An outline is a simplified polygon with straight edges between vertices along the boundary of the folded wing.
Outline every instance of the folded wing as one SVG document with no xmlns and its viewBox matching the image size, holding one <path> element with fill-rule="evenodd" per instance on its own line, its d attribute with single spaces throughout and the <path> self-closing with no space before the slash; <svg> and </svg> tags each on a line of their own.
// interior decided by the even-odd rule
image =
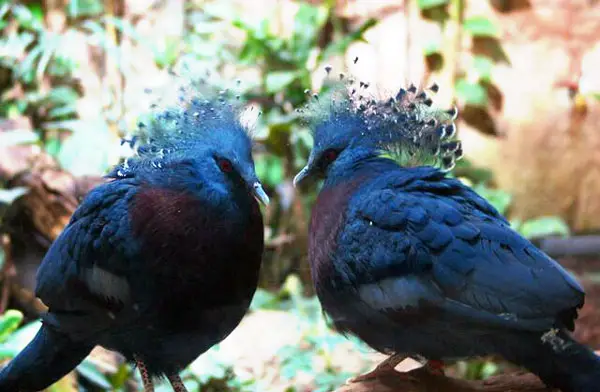
<svg viewBox="0 0 600 392">
<path fill-rule="evenodd" d="M 353 257 L 347 261 L 348 274 L 356 285 L 359 296 L 367 305 L 390 313 L 407 311 L 418 312 L 420 308 L 433 307 L 452 315 L 477 323 L 515 328 L 538 330 L 559 326 L 572 329 L 577 310 L 583 303 L 584 291 L 574 278 L 558 264 L 510 228 L 509 224 L 483 199 L 456 180 L 438 177 L 432 170 L 432 176 L 409 181 L 396 181 L 392 178 L 381 180 L 385 185 L 373 186 L 357 196 L 349 211 L 347 227 L 340 237 L 345 249 L 351 249 Z"/>
</svg>

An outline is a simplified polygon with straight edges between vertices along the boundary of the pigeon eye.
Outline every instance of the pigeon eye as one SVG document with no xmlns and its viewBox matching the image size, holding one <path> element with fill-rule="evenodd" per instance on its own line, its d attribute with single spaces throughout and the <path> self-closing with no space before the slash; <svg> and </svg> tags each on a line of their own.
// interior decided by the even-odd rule
<svg viewBox="0 0 600 392">
<path fill-rule="evenodd" d="M 218 165 L 222 172 L 229 173 L 233 171 L 233 166 L 231 162 L 227 159 L 223 158 L 219 158 L 217 162 L 218 162 Z"/>
<path fill-rule="evenodd" d="M 324 160 L 328 163 L 330 163 L 334 161 L 338 156 L 338 151 L 331 149 L 327 149 L 323 154 Z"/>
</svg>

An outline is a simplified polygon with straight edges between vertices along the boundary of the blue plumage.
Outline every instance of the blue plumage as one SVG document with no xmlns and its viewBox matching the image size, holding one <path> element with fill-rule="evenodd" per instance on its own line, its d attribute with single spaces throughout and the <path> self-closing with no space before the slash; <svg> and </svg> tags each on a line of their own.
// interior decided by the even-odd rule
<svg viewBox="0 0 600 392">
<path fill-rule="evenodd" d="M 42 316 L 43 325 L 37 336 L 0 374 L 0 391 L 35 391 L 45 388 L 71 370 L 97 345 L 121 352 L 128 360 L 138 363 L 147 392 L 152 390 L 152 377 L 168 377 L 176 392 L 185 390 L 177 374 L 195 358 L 226 337 L 237 325 L 247 310 L 256 287 L 263 248 L 263 222 L 256 199 L 266 203 L 268 199 L 255 174 L 251 151 L 250 133 L 239 121 L 240 108 L 222 96 L 210 95 L 200 99 L 195 96 L 182 100 L 180 107 L 165 110 L 142 129 L 136 141 L 137 155 L 116 166 L 107 177 L 111 180 L 93 189 L 82 202 L 65 229 L 49 249 L 38 271 L 36 293 L 50 310 Z"/>
<path fill-rule="evenodd" d="M 449 122 L 441 126 L 435 112 L 423 115 L 414 113 L 427 97 L 403 92 L 404 103 L 382 112 L 388 101 L 369 102 L 366 109 L 348 93 L 329 112 L 320 113 L 313 124 L 315 144 L 307 165 L 295 179 L 296 184 L 309 176 L 325 177 L 325 181 L 313 210 L 310 227 L 309 256 L 315 287 L 324 308 L 340 331 L 355 334 L 375 349 L 385 353 L 413 355 L 438 360 L 497 354 L 536 373 L 548 384 L 569 392 L 592 392 L 600 385 L 600 361 L 589 349 L 573 340 L 568 333 L 584 300 L 584 291 L 574 278 L 558 264 L 510 228 L 509 223 L 491 205 L 469 188 L 428 163 L 439 163 L 445 168 L 443 157 L 461 150 L 459 141 L 445 142 L 436 131 L 440 126 L 454 128 Z M 405 165 L 407 158 L 420 158 L 421 166 Z"/>
</svg>

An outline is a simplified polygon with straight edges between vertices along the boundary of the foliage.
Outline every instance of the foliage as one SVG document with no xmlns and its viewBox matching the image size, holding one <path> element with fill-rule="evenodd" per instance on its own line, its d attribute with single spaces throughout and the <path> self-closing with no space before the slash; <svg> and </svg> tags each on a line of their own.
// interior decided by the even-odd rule
<svg viewBox="0 0 600 392">
<path fill-rule="evenodd" d="M 502 190 L 491 188 L 481 183 L 474 187 L 474 190 L 483 197 L 491 204 L 497 209 L 500 214 L 506 215 L 509 207 L 512 200 L 512 196 L 508 193 Z"/>
<path fill-rule="evenodd" d="M 418 0 L 417 3 L 418 7 L 422 10 L 426 10 L 442 6 L 448 3 L 448 0 Z"/>
<path fill-rule="evenodd" d="M 482 380 L 497 374 L 502 368 L 496 363 L 492 361 L 484 359 L 474 359 L 469 361 L 459 361 L 456 365 L 456 369 L 459 377 L 470 380 Z"/>
<path fill-rule="evenodd" d="M 81 87 L 73 75 L 80 67 L 81 53 L 86 51 L 87 47 L 96 47 L 117 64 L 118 71 L 125 75 L 133 72 L 124 61 L 120 61 L 123 51 L 111 37 L 111 30 L 118 30 L 135 40 L 139 37 L 132 26 L 126 21 L 105 14 L 101 1 L 69 1 L 68 14 L 72 22 L 61 33 L 48 30 L 45 25 L 41 4 L 34 2 L 23 4 L 4 3 L 0 8 L 0 25 L 5 31 L 0 39 L 1 67 L 9 72 L 12 81 L 2 93 L 0 104 L 0 118 L 13 118 L 24 116 L 33 118 L 33 125 L 40 144 L 50 153 L 58 158 L 64 167 L 79 174 L 100 174 L 109 168 L 110 160 L 105 153 L 115 141 L 109 130 L 118 119 L 114 117 L 114 101 L 94 116 L 79 117 L 77 105 L 81 97 Z M 82 159 L 74 159 L 81 154 L 89 157 L 98 156 L 94 159 L 86 160 L 86 166 L 81 165 Z M 93 142 L 83 142 L 93 138 Z"/>
<path fill-rule="evenodd" d="M 353 375 L 337 369 L 332 360 L 332 354 L 337 346 L 350 343 L 357 352 L 367 352 L 372 351 L 365 344 L 353 337 L 344 337 L 333 331 L 324 315 L 319 301 L 316 296 L 308 297 L 304 296 L 305 290 L 299 278 L 291 274 L 277 294 L 273 294 L 260 289 L 254 299 L 252 308 L 255 310 L 260 309 L 282 310 L 298 316 L 302 331 L 300 340 L 295 344 L 284 346 L 278 351 L 278 356 L 282 361 L 280 372 L 283 378 L 293 378 L 299 373 L 310 373 L 316 384 L 314 391 L 328 391 L 344 382 Z M 315 369 L 316 359 L 321 359 L 326 365 L 322 368 Z"/>
<path fill-rule="evenodd" d="M 277 158 L 259 157 L 256 164 L 267 173 L 280 173 L 289 178 L 291 173 L 286 173 L 284 168 L 297 168 L 306 157 L 306 135 L 298 125 L 297 118 L 291 109 L 305 104 L 311 97 L 307 92 L 315 85 L 314 74 L 330 57 L 343 54 L 352 43 L 363 40 L 363 34 L 376 24 L 375 20 L 369 19 L 347 35 L 335 31 L 335 38 L 325 45 L 319 45 L 319 40 L 327 23 L 334 18 L 332 2 L 316 6 L 300 2 L 293 21 L 293 28 L 287 37 L 275 33 L 274 18 L 267 17 L 255 24 L 238 17 L 232 19 L 232 24 L 243 32 L 246 38 L 237 54 L 239 62 L 243 65 L 257 66 L 260 71 L 260 82 L 255 86 L 250 85 L 245 95 L 250 99 L 260 102 L 263 111 L 262 124 L 267 130 L 265 143 L 269 152 Z M 275 184 L 277 177 L 283 178 L 275 174 L 274 177 L 266 180 Z"/>
<path fill-rule="evenodd" d="M 498 27 L 489 19 L 485 17 L 481 16 L 476 16 L 474 17 L 468 18 L 464 21 L 462 26 L 464 30 L 470 34 L 474 37 L 497 37 L 499 33 Z"/>
<path fill-rule="evenodd" d="M 560 236 L 562 237 L 570 235 L 570 230 L 567 224 L 560 218 L 552 216 L 546 216 L 532 219 L 522 222 L 514 221 L 513 224 L 516 229 L 525 237 L 529 239 L 551 236 Z"/>
<path fill-rule="evenodd" d="M 491 92 L 495 90 L 492 77 L 494 66 L 500 61 L 505 61 L 499 40 L 500 34 L 500 29 L 496 23 L 487 16 L 479 15 L 464 18 L 465 0 L 420 0 L 416 2 L 424 18 L 431 20 L 440 26 L 440 36 L 433 35 L 425 46 L 424 54 L 427 58 L 432 71 L 438 71 L 443 67 L 450 67 L 454 65 L 447 62 L 459 64 L 457 59 L 463 50 L 462 36 L 466 35 L 471 41 L 470 49 L 472 54 L 468 65 L 455 71 L 455 94 L 460 103 L 466 106 L 478 107 L 484 109 L 488 106 Z M 443 40 L 454 41 L 456 47 L 452 49 L 443 50 Z M 448 37 L 448 27 L 452 22 L 458 25 L 456 31 L 452 30 L 453 37 Z"/>
<path fill-rule="evenodd" d="M 477 106 L 486 106 L 488 102 L 488 98 L 486 90 L 481 84 L 477 83 L 470 82 L 464 79 L 459 79 L 457 82 L 455 87 L 457 96 L 461 98 L 465 103 L 465 104 Z"/>
</svg>

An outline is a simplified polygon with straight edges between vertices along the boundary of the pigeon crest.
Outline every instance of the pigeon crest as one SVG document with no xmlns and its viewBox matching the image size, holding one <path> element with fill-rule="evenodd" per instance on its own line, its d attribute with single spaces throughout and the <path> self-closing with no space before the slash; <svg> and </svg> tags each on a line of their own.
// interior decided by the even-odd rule
<svg viewBox="0 0 600 392">
<path fill-rule="evenodd" d="M 158 96 L 158 102 L 152 103 L 149 112 L 141 116 L 137 130 L 132 133 L 131 137 L 122 139 L 122 144 L 128 144 L 134 150 L 134 154 L 115 167 L 108 177 L 122 178 L 132 176 L 136 167 L 151 165 L 156 168 L 161 168 L 164 159 L 183 157 L 194 149 L 210 143 L 211 140 L 228 139 L 252 143 L 254 129 L 250 121 L 244 121 L 247 113 L 255 108 L 246 106 L 240 101 L 240 95 L 235 95 L 230 89 L 220 89 L 203 79 L 180 76 L 170 73 L 173 82 L 178 84 L 176 89 L 171 83 L 159 92 L 147 90 L 146 92 Z M 173 97 L 173 91 L 178 93 Z"/>
<path fill-rule="evenodd" d="M 381 151 L 381 155 L 391 158 L 404 167 L 421 166 L 433 166 L 445 171 L 450 171 L 463 154 L 461 142 L 456 138 L 456 127 L 454 121 L 458 114 L 456 108 L 445 110 L 433 107 L 433 102 L 427 91 L 411 84 L 408 88 L 401 88 L 397 93 L 378 98 L 368 91 L 369 83 L 359 82 L 340 73 L 340 81 L 336 81 L 320 95 L 312 94 L 311 102 L 299 111 L 309 126 L 316 140 L 326 140 L 338 132 L 351 132 L 367 141 L 373 142 Z M 425 90 L 435 94 L 439 89 L 436 83 Z M 327 73 L 332 69 L 326 68 Z"/>
</svg>

